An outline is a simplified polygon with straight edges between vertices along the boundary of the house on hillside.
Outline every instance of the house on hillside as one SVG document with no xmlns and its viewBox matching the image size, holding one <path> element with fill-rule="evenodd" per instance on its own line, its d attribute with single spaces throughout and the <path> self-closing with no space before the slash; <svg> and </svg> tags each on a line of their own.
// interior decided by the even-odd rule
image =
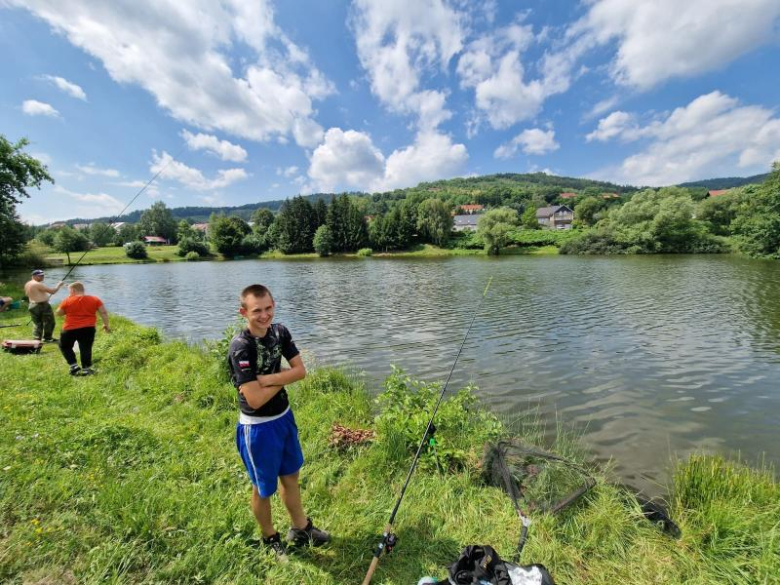
<svg viewBox="0 0 780 585">
<path fill-rule="evenodd" d="M 620 197 L 621 196 L 617 193 L 606 193 L 606 192 L 601 194 L 602 198 L 606 200 L 613 199 L 619 199 Z"/>
<path fill-rule="evenodd" d="M 207 223 L 196 223 L 191 225 L 192 229 L 203 233 L 207 235 L 208 234 L 208 230 L 209 224 Z"/>
<path fill-rule="evenodd" d="M 453 231 L 476 231 L 477 227 L 477 222 L 480 216 L 473 214 L 461 214 L 453 216 Z"/>
<path fill-rule="evenodd" d="M 482 213 L 484 210 L 484 205 L 478 204 L 468 204 L 460 206 L 461 214 L 469 214 L 467 215 Z"/>
<path fill-rule="evenodd" d="M 537 220 L 540 226 L 551 229 L 571 229 L 573 220 L 573 210 L 565 205 L 553 205 L 537 209 L 536 214 Z"/>
<path fill-rule="evenodd" d="M 114 230 L 118 232 L 122 227 L 122 226 L 126 225 L 127 222 L 118 222 L 110 224 L 109 224 Z"/>
<path fill-rule="evenodd" d="M 562 192 L 564 193 L 560 193 L 559 197 L 562 199 L 573 199 L 577 197 L 577 193 L 571 192 Z"/>
<path fill-rule="evenodd" d="M 146 245 L 154 246 L 165 245 L 169 243 L 166 239 L 158 236 L 143 236 L 143 240 Z"/>
<path fill-rule="evenodd" d="M 728 189 L 723 189 L 721 190 L 710 190 L 708 191 L 706 196 L 709 197 L 714 197 L 722 195 L 728 192 Z"/>
</svg>

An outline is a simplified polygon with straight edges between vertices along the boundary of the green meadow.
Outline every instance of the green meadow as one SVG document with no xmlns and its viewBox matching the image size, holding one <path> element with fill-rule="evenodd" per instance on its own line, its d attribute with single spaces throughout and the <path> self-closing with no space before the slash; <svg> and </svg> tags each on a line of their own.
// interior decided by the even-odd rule
<svg viewBox="0 0 780 585">
<path fill-rule="evenodd" d="M 95 583 L 360 583 L 396 498 L 437 389 L 435 384 L 416 383 L 396 370 L 376 401 L 355 374 L 310 365 L 309 377 L 289 389 L 307 462 L 301 474 L 306 512 L 334 536 L 331 546 L 292 551 L 289 564 L 279 564 L 258 546 L 259 533 L 249 508 L 250 485 L 235 449 L 236 398 L 219 357 L 224 344 L 203 348 L 161 339 L 158 332 L 112 316 L 112 334 L 99 332 L 95 348 L 97 376 L 70 378 L 57 348 L 48 345 L 40 355 L 0 355 L 0 582 L 16 584 Z M 609 473 L 591 467 L 598 485 L 572 507 L 557 516 L 534 514 L 522 562 L 545 563 L 559 584 L 780 583 L 780 492 L 772 471 L 752 469 L 717 457 L 697 456 L 677 465 L 669 503 L 671 514 L 683 530 L 681 539 L 671 539 L 644 519 L 636 502 L 605 480 Z M 505 434 L 508 427 L 477 405 L 471 388 L 449 393 L 438 423 L 438 462 L 426 451 L 396 520 L 399 543 L 391 555 L 383 557 L 374 578 L 375 583 L 413 585 L 424 575 L 444 576 L 446 567 L 467 544 L 490 544 L 510 558 L 521 529 L 509 498 L 499 489 L 485 485 L 479 470 L 483 441 Z M 339 449 L 329 445 L 333 423 L 377 431 L 375 442 Z M 533 415 L 512 425 L 532 444 L 542 435 Z M 587 464 L 576 444 L 564 435 L 551 449 Z M 24 310 L 0 314 L 0 325 L 27 320 Z M 288 528 L 286 515 L 277 497 L 273 507 L 279 530 Z M 0 328 L 1 338 L 27 337 L 28 328 Z"/>
</svg>

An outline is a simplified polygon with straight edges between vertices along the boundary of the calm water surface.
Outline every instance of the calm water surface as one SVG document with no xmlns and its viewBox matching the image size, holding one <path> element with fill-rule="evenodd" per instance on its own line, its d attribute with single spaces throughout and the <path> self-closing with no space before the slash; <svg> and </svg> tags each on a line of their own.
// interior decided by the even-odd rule
<svg viewBox="0 0 780 585">
<path fill-rule="evenodd" d="M 320 364 L 352 365 L 365 373 L 368 388 L 377 393 L 392 363 L 425 380 L 444 380 L 488 279 L 495 278 L 460 359 L 454 382 L 476 382 L 481 396 L 495 412 L 514 418 L 534 407 L 554 426 L 556 419 L 576 427 L 597 459 L 613 459 L 618 474 L 629 483 L 653 493 L 664 492 L 670 458 L 698 451 L 736 453 L 755 463 L 764 453 L 768 462 L 780 462 L 780 263 L 728 257 L 676 256 L 596 258 L 539 257 L 211 262 L 78 267 L 72 276 L 84 281 L 89 291 L 102 297 L 110 310 L 142 323 L 157 326 L 167 335 L 191 340 L 216 339 L 235 316 L 238 290 L 256 281 L 270 286 L 277 300 L 277 319 L 289 326 L 300 348 L 310 351 Z M 50 270 L 48 280 L 54 282 L 65 270 Z"/>
</svg>

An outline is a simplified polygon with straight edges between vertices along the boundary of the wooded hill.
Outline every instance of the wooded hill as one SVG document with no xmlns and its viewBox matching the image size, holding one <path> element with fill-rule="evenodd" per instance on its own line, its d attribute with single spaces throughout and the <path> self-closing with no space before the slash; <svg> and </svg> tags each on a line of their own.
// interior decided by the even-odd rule
<svg viewBox="0 0 780 585">
<path fill-rule="evenodd" d="M 638 191 L 639 187 L 581 178 L 555 176 L 544 173 L 503 173 L 498 174 L 421 183 L 414 187 L 373 194 L 355 192 L 349 194 L 366 199 L 365 211 L 370 214 L 384 212 L 388 202 L 405 199 L 411 196 L 423 199 L 433 197 L 441 198 L 458 204 L 471 203 L 498 204 L 512 198 L 528 200 L 551 200 L 561 192 L 570 191 L 582 192 L 588 190 L 595 194 L 603 192 L 626 194 Z M 237 216 L 248 221 L 257 208 L 267 208 L 277 213 L 285 199 L 271 200 L 236 206 L 215 207 L 195 206 L 180 207 L 171 209 L 175 219 L 194 223 L 207 222 L 212 213 Z M 681 184 L 680 187 L 715 189 L 725 189 L 752 183 L 760 183 L 766 178 L 766 174 L 744 178 L 734 177 L 706 180 Z M 134 223 L 139 222 L 143 209 L 138 209 L 119 218 L 109 217 L 88 220 L 79 218 L 67 220 L 67 224 L 120 221 Z M 335 194 L 329 193 L 316 193 L 303 197 L 313 203 L 320 199 L 330 200 Z"/>
</svg>

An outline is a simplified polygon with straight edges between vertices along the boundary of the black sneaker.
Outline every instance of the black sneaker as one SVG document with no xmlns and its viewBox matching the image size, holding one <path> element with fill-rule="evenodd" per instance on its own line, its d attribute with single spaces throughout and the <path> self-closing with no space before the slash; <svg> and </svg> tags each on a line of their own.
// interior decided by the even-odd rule
<svg viewBox="0 0 780 585">
<path fill-rule="evenodd" d="M 76 364 L 70 366 L 70 370 L 69 372 L 71 376 L 77 376 L 82 374 L 82 371 L 80 367 Z"/>
<path fill-rule="evenodd" d="M 297 546 L 309 544 L 316 547 L 328 543 L 331 539 L 330 535 L 326 532 L 314 527 L 311 519 L 307 518 L 307 526 L 303 529 L 299 529 L 291 527 L 287 535 L 287 539 Z"/>
<path fill-rule="evenodd" d="M 83 376 L 95 375 L 95 371 L 90 367 L 86 367 L 82 369 L 81 370 L 80 375 Z"/>
<path fill-rule="evenodd" d="M 288 560 L 286 553 L 286 547 L 278 532 L 267 538 L 263 536 L 262 540 L 264 547 L 271 552 L 282 562 L 287 562 Z"/>
<path fill-rule="evenodd" d="M 55 338 L 50 338 L 48 339 L 43 339 L 43 343 L 55 343 L 59 340 Z"/>
</svg>

